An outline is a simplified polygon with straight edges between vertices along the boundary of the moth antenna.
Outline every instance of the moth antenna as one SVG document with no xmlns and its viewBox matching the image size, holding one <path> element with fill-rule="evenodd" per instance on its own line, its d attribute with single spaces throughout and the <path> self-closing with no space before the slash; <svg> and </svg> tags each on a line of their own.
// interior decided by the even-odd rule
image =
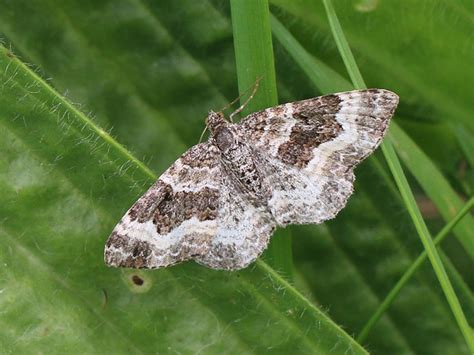
<svg viewBox="0 0 474 355">
<path fill-rule="evenodd" d="M 242 93 L 236 98 L 231 102 L 226 105 L 221 109 L 217 112 L 222 112 L 228 109 L 229 108 L 238 101 L 240 100 L 240 99 L 250 88 L 248 89 Z"/>
<path fill-rule="evenodd" d="M 229 103 L 220 110 L 217 112 L 222 112 L 230 107 L 242 98 L 250 89 L 255 87 L 255 85 L 258 85 L 259 81 L 262 80 L 263 76 L 260 76 L 256 81 L 254 85 L 248 88 L 243 92 L 236 98 L 231 102 Z M 255 89 L 254 90 L 255 92 Z"/>
<path fill-rule="evenodd" d="M 198 144 L 202 142 L 204 135 L 206 132 L 208 128 L 207 125 L 206 125 L 200 136 L 200 138 Z"/>
<path fill-rule="evenodd" d="M 232 123 L 233 121 L 233 117 L 243 111 L 243 110 L 246 106 L 254 97 L 258 89 L 260 81 L 262 80 L 263 76 L 259 76 L 261 77 L 258 77 L 253 87 L 252 93 L 251 94 L 243 104 L 229 116 L 229 119 Z M 244 93 L 248 91 L 250 89 L 247 89 Z M 239 98 L 243 95 L 242 93 Z"/>
</svg>

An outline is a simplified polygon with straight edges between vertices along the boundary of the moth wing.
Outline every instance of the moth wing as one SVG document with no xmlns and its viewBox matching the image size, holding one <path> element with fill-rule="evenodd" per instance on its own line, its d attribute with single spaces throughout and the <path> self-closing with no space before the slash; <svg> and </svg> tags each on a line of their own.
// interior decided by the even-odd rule
<svg viewBox="0 0 474 355">
<path fill-rule="evenodd" d="M 254 148 L 256 155 L 261 160 L 260 165 L 264 175 L 273 190 L 268 206 L 279 225 L 319 223 L 334 217 L 345 205 L 353 190 L 354 167 L 375 150 L 387 132 L 389 122 L 398 104 L 398 96 L 391 91 L 379 89 L 353 91 L 319 97 L 278 106 L 251 114 L 241 121 L 241 133 Z"/>
<path fill-rule="evenodd" d="M 245 267 L 256 259 L 266 247 L 276 224 L 266 208 L 246 197 L 238 188 L 231 176 L 226 173 L 219 160 L 220 152 L 212 145 L 207 143 L 194 146 L 172 165 L 128 211 L 114 229 L 107 241 L 105 249 L 105 261 L 107 265 L 118 267 L 143 268 L 155 268 L 169 266 L 192 258 L 198 262 L 211 268 L 233 270 Z"/>
<path fill-rule="evenodd" d="M 166 170 L 141 198 L 129 209 L 114 229 L 106 242 L 104 257 L 106 265 L 118 267 L 143 268 L 154 268 L 163 267 L 181 262 L 194 256 L 208 253 L 209 243 L 217 231 L 217 211 L 219 202 L 221 175 L 219 159 L 220 152 L 212 145 L 204 143 L 193 147 L 186 152 Z"/>
<path fill-rule="evenodd" d="M 235 270 L 243 268 L 254 262 L 257 258 L 266 248 L 276 225 L 275 221 L 265 205 L 260 201 L 252 199 L 249 195 L 240 190 L 239 184 L 231 174 L 221 174 L 223 179 L 220 197 L 218 220 L 218 224 L 215 236 L 210 242 L 210 246 L 207 253 L 196 256 L 195 260 L 199 263 L 212 268 L 219 269 Z"/>
</svg>

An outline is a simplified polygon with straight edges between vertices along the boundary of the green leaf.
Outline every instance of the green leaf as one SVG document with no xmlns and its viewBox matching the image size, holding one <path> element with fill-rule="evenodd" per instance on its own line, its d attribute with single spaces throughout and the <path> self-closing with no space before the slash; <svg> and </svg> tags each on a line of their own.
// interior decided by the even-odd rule
<svg viewBox="0 0 474 355">
<path fill-rule="evenodd" d="M 284 352 L 296 350 L 303 352 L 324 353 L 336 348 L 340 351 L 365 352 L 359 345 L 261 260 L 245 271 L 235 273 L 214 271 L 190 263 L 173 268 L 154 272 L 107 270 L 102 259 L 103 243 L 108 232 L 126 208 L 155 176 L 125 149 L 59 95 L 2 46 L 0 56 L 0 74 L 2 78 L 0 101 L 1 133 L 3 138 L 0 148 L 9 161 L 2 164 L 1 186 L 2 195 L 1 214 L 8 217 L 1 224 L 2 246 L 1 262 L 5 267 L 1 284 L 2 326 L 9 331 L 2 336 L 7 352 L 28 352 L 47 351 L 52 348 L 59 352 L 166 352 L 171 351 L 186 352 L 204 349 L 209 352 L 222 352 L 232 348 L 237 352 L 260 352 L 270 348 Z M 266 329 L 269 334 L 263 339 L 260 332 Z"/>
</svg>

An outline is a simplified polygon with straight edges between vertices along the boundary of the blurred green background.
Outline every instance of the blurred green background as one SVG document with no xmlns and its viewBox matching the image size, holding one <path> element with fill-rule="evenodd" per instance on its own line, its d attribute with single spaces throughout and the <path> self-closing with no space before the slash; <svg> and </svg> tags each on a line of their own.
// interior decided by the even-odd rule
<svg viewBox="0 0 474 355">
<path fill-rule="evenodd" d="M 237 273 L 214 271 L 189 263 L 164 270 L 135 272 L 105 268 L 102 260 L 103 244 L 118 219 L 154 179 L 124 152 L 125 148 L 159 176 L 184 150 L 198 142 L 208 110 L 218 110 L 238 95 L 229 3 L 225 1 L 122 0 L 118 1 L 54 1 L 0 0 L 0 39 L 3 45 L 0 61 L 0 352 L 9 353 L 224 353 L 326 353 L 364 353 L 363 349 L 346 335 L 357 335 L 393 286 L 423 248 L 379 151 L 356 170 L 356 192 L 336 219 L 323 225 L 290 227 L 294 256 L 294 279 L 288 284 L 263 262 Z M 334 1 L 337 13 L 368 87 L 388 88 L 400 95 L 400 105 L 395 118 L 407 139 L 394 142 L 424 217 L 434 236 L 472 194 L 474 183 L 474 121 L 473 116 L 474 2 L 467 0 L 408 1 Z M 370 352 L 381 354 L 463 354 L 469 352 L 428 262 L 408 283 L 362 345 Z M 322 2 L 309 0 L 270 1 L 270 11 L 308 52 L 343 76 L 348 77 L 330 31 Z M 474 225 L 472 215 L 467 215 L 443 245 L 443 261 L 472 328 L 474 313 L 473 289 Z M 279 101 L 283 103 L 321 94 L 277 37 L 273 40 Z M 133 284 L 133 274 L 145 280 L 142 286 Z M 104 132 L 109 132 L 120 144 L 113 143 Z"/>
</svg>

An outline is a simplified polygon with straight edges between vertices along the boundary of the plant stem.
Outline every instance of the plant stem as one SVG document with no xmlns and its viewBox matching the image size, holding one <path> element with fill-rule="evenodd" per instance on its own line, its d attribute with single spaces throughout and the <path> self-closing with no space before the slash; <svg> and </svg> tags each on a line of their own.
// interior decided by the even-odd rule
<svg viewBox="0 0 474 355">
<path fill-rule="evenodd" d="M 230 0 L 231 11 L 239 91 L 243 92 L 254 85 L 259 78 L 261 78 L 259 89 L 254 98 L 248 103 L 243 112 L 248 113 L 279 104 L 278 103 L 271 31 L 269 16 L 269 6 L 267 0 Z M 270 265 L 291 280 L 293 267 L 291 248 L 291 239 L 288 230 L 278 230 L 273 237 L 270 245 L 264 256 Z M 244 96 L 242 102 L 246 101 Z"/>
</svg>

